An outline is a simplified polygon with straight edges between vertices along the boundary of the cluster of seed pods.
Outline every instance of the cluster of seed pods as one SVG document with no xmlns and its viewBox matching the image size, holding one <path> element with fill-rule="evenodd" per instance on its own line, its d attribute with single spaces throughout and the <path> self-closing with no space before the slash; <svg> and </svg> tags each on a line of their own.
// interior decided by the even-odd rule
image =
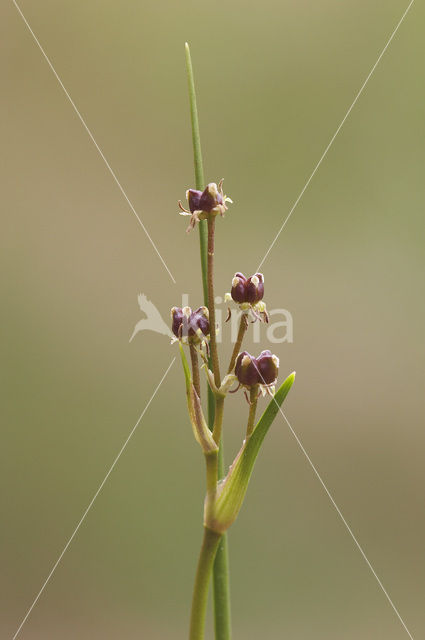
<svg viewBox="0 0 425 640">
<path fill-rule="evenodd" d="M 264 389 L 268 389 L 274 385 L 277 379 L 280 359 L 269 350 L 263 350 L 258 357 L 254 357 L 246 351 L 240 352 L 235 362 L 234 373 L 240 386 L 249 389 L 255 386 Z M 190 307 L 173 307 L 171 311 L 173 333 L 177 339 L 189 344 L 207 343 L 210 335 L 210 329 L 208 307 L 202 306 L 193 311 Z M 264 279 L 263 274 L 257 273 L 247 278 L 243 273 L 237 272 L 233 278 L 230 297 L 243 309 L 255 309 L 262 300 L 264 295 Z M 187 196 L 192 207 L 198 206 L 202 198 L 206 198 L 205 192 L 196 192 L 190 189 Z"/>
</svg>

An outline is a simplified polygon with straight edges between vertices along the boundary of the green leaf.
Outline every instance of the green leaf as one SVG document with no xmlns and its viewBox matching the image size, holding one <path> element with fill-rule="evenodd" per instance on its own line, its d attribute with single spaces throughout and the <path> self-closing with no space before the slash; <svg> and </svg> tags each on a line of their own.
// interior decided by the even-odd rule
<svg viewBox="0 0 425 640">
<path fill-rule="evenodd" d="M 213 453 L 218 451 L 218 447 L 212 436 L 212 434 L 205 420 L 200 400 L 193 385 L 190 370 L 184 351 L 182 344 L 180 342 L 179 346 L 185 378 L 186 386 L 186 391 L 188 411 L 193 431 L 195 438 L 200 445 L 205 454 Z"/>
<path fill-rule="evenodd" d="M 223 532 L 227 530 L 236 518 L 242 505 L 257 456 L 263 441 L 270 427 L 289 391 L 295 379 L 295 371 L 286 378 L 270 402 L 260 419 L 252 434 L 244 443 L 231 466 L 227 475 L 220 488 L 211 522 L 205 522 L 206 526 L 218 532 Z"/>
</svg>

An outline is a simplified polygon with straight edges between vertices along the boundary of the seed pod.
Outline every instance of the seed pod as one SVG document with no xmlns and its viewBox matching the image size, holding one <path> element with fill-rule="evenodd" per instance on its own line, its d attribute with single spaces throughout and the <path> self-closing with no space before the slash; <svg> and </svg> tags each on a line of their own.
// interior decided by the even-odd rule
<svg viewBox="0 0 425 640">
<path fill-rule="evenodd" d="M 232 281 L 232 285 L 231 296 L 234 301 L 240 304 L 247 304 L 254 305 L 261 301 L 264 295 L 264 279 L 263 274 L 257 273 L 249 278 L 247 279 L 242 273 L 238 272 L 235 275 Z"/>
<path fill-rule="evenodd" d="M 250 387 L 258 385 L 265 390 L 276 382 L 279 366 L 279 360 L 277 356 L 273 354 L 268 350 L 264 350 L 257 358 L 252 357 L 248 352 L 244 351 L 238 355 L 235 366 L 235 374 L 240 384 L 246 387 Z"/>
<path fill-rule="evenodd" d="M 224 203 L 223 194 L 219 190 L 216 183 L 213 182 L 208 184 L 202 193 L 200 199 L 200 205 L 199 209 L 207 213 L 216 212 L 218 213 L 224 211 L 223 207 Z"/>
<path fill-rule="evenodd" d="M 209 311 L 207 307 L 201 306 L 195 311 L 191 312 L 190 320 L 189 337 L 197 336 L 201 340 L 202 340 L 209 336 L 210 331 L 209 316 Z"/>
<path fill-rule="evenodd" d="M 208 308 L 203 306 L 194 311 L 189 306 L 181 308 L 175 307 L 171 308 L 172 330 L 175 336 L 179 339 L 193 343 L 204 340 L 209 337 L 210 328 L 209 323 L 209 315 Z"/>
<path fill-rule="evenodd" d="M 240 384 L 249 387 L 260 383 L 259 376 L 255 360 L 248 352 L 244 351 L 238 355 L 235 366 L 235 374 Z"/>
<path fill-rule="evenodd" d="M 239 272 L 235 274 L 235 275 L 232 281 L 231 298 L 236 302 L 240 304 L 246 302 L 245 297 L 245 292 L 247 280 L 245 276 Z"/>
<path fill-rule="evenodd" d="M 245 290 L 246 290 L 246 300 L 244 301 L 254 304 L 258 303 L 263 298 L 264 294 L 264 278 L 262 273 L 256 273 L 256 274 L 247 279 Z"/>
<path fill-rule="evenodd" d="M 178 204 L 180 209 L 180 214 L 191 217 L 190 223 L 187 231 L 192 230 L 198 221 L 207 219 L 210 215 L 215 216 L 219 214 L 223 216 L 227 208 L 226 202 L 233 202 L 230 198 L 224 195 L 223 190 L 223 180 L 221 180 L 218 186 L 213 182 L 208 184 L 203 191 L 195 189 L 187 189 L 186 194 L 189 206 L 187 210 L 179 200 Z"/>
<path fill-rule="evenodd" d="M 182 308 L 176 307 L 172 307 L 171 311 L 172 325 L 171 327 L 172 331 L 176 337 L 180 337 L 180 333 L 183 322 L 183 312 Z"/>
<path fill-rule="evenodd" d="M 194 213 L 196 211 L 201 210 L 200 201 L 201 201 L 202 191 L 194 189 L 188 189 L 186 192 L 186 197 L 188 201 L 190 213 Z"/>
<path fill-rule="evenodd" d="M 279 365 L 279 358 L 268 350 L 264 350 L 256 359 L 256 362 L 258 369 L 260 381 L 260 384 L 269 385 L 273 385 L 276 381 L 278 375 Z"/>
</svg>

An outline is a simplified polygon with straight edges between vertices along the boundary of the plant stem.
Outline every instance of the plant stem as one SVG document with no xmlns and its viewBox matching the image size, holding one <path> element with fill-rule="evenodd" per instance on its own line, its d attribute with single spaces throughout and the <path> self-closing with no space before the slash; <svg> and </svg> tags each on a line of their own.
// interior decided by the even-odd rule
<svg viewBox="0 0 425 640">
<path fill-rule="evenodd" d="M 200 386 L 200 379 L 199 368 L 198 355 L 195 346 L 192 344 L 189 345 L 192 368 L 192 379 L 195 390 L 199 398 L 201 397 Z"/>
<path fill-rule="evenodd" d="M 229 565 L 227 535 L 223 534 L 214 563 L 213 581 L 215 634 L 216 640 L 230 640 L 231 634 L 230 594 L 229 573 Z M 217 348 L 214 294 L 214 242 L 215 218 L 211 215 L 208 219 L 208 290 L 210 330 L 210 347 L 213 372 L 216 386 L 220 386 L 221 380 Z M 224 403 L 224 399 L 217 396 L 215 400 L 215 414 L 213 436 L 219 446 L 218 465 L 218 480 L 224 476 L 224 465 L 223 446 L 221 437 Z"/>
<path fill-rule="evenodd" d="M 258 385 L 253 385 L 250 390 L 250 403 L 246 435 L 247 438 L 250 437 L 254 429 L 256 411 L 258 399 Z"/>
<path fill-rule="evenodd" d="M 214 606 L 215 634 L 216 640 L 230 640 L 231 636 L 230 625 L 230 605 L 229 572 L 227 537 L 225 533 L 221 538 L 214 564 L 213 576 L 214 588 Z M 190 106 L 195 173 L 195 187 L 200 190 L 205 187 L 198 116 L 193 70 L 189 45 L 186 42 L 185 47 Z M 207 221 L 199 221 L 198 227 L 199 231 L 201 267 L 204 302 L 205 306 L 209 307 L 207 267 Z M 215 397 L 208 385 L 208 423 L 211 430 L 213 430 L 215 415 Z M 221 440 L 218 456 L 218 480 L 224 476 L 224 465 L 223 444 Z M 210 360 L 210 369 L 212 364 Z"/>
<path fill-rule="evenodd" d="M 233 350 L 232 354 L 227 373 L 230 374 L 233 370 L 235 365 L 236 359 L 240 351 L 244 335 L 247 329 L 248 323 L 247 318 L 244 312 L 241 317 L 238 334 Z"/>
<path fill-rule="evenodd" d="M 185 43 L 186 66 L 187 72 L 189 95 L 191 122 L 195 175 L 195 187 L 201 191 L 204 187 L 204 178 L 203 165 L 198 116 L 193 70 L 190 51 L 189 44 Z M 207 261 L 207 223 L 205 219 L 198 223 L 200 246 L 200 255 L 204 305 L 208 307 Z M 215 400 L 210 388 L 208 387 L 208 423 L 212 431 L 214 419 Z"/>
<path fill-rule="evenodd" d="M 206 522 L 210 521 L 210 517 L 212 514 L 212 510 L 214 506 L 214 502 L 216 498 L 217 490 L 218 464 L 218 452 L 205 454 L 206 470 L 206 481 L 207 487 L 205 505 L 205 514 Z"/>
<path fill-rule="evenodd" d="M 190 630 L 189 640 L 203 640 L 209 584 L 215 556 L 221 537 L 219 533 L 214 532 L 207 528 L 204 528 L 204 535 L 199 558 L 193 594 Z"/>
<path fill-rule="evenodd" d="M 215 216 L 210 214 L 208 218 L 208 272 L 207 276 L 208 290 L 208 301 L 210 332 L 210 347 L 214 378 L 216 386 L 219 387 L 221 383 L 217 346 L 216 335 L 215 302 L 214 297 L 214 247 L 215 225 Z"/>
<path fill-rule="evenodd" d="M 213 437 L 216 443 L 216 444 L 220 445 L 221 436 L 222 430 L 223 414 L 224 410 L 224 397 L 216 397 L 215 416 L 213 432 Z"/>
<path fill-rule="evenodd" d="M 202 155 L 198 116 L 194 78 L 189 45 L 185 43 L 186 64 L 188 81 L 191 120 L 193 151 L 194 156 L 195 178 L 195 185 L 196 189 L 201 190 L 205 188 Z M 199 230 L 200 250 L 204 303 L 207 307 L 208 299 L 207 276 L 207 225 L 206 221 L 200 221 L 198 225 Z"/>
<path fill-rule="evenodd" d="M 214 563 L 213 578 L 214 623 L 216 640 L 231 640 L 231 618 L 230 595 L 229 566 L 229 558 L 227 534 L 223 534 L 219 542 Z M 218 462 L 218 474 L 219 480 L 225 476 L 224 463 L 221 444 L 219 451 Z"/>
</svg>

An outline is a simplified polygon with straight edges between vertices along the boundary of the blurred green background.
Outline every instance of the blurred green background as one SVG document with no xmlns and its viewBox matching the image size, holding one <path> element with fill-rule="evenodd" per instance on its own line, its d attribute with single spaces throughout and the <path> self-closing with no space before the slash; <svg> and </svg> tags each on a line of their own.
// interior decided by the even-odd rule
<svg viewBox="0 0 425 640">
<path fill-rule="evenodd" d="M 176 201 L 194 184 L 183 45 L 189 39 L 196 73 L 206 179 L 226 178 L 225 187 L 235 202 L 217 232 L 217 294 L 227 292 L 234 271 L 254 272 L 407 5 L 407 1 L 268 0 L 253 2 L 62 0 L 22 0 L 20 6 L 175 277 L 172 283 L 11 1 L 0 7 L 2 170 L 2 383 L 0 635 L 11 638 L 176 351 L 164 336 L 141 332 L 130 345 L 128 339 L 141 316 L 136 295 L 144 291 L 165 317 L 186 291 L 193 306 L 201 302 L 197 234 L 185 235 L 186 220 L 177 215 Z M 282 377 L 296 368 L 297 380 L 284 410 L 415 639 L 424 637 L 424 351 L 423 252 L 425 60 L 423 4 L 416 1 L 263 267 L 268 306 L 290 309 L 294 319 L 294 343 L 277 345 Z M 21 639 L 185 639 L 192 583 L 200 539 L 204 487 L 203 462 L 186 417 L 182 375 L 176 362 L 20 634 Z M 282 418 L 277 419 L 263 447 L 243 510 L 230 533 L 234 639 L 396 640 L 408 637 Z M 228 402 L 225 438 L 228 460 L 238 449 L 247 405 L 239 393 Z M 225 334 L 221 353 L 231 353 Z"/>
</svg>

